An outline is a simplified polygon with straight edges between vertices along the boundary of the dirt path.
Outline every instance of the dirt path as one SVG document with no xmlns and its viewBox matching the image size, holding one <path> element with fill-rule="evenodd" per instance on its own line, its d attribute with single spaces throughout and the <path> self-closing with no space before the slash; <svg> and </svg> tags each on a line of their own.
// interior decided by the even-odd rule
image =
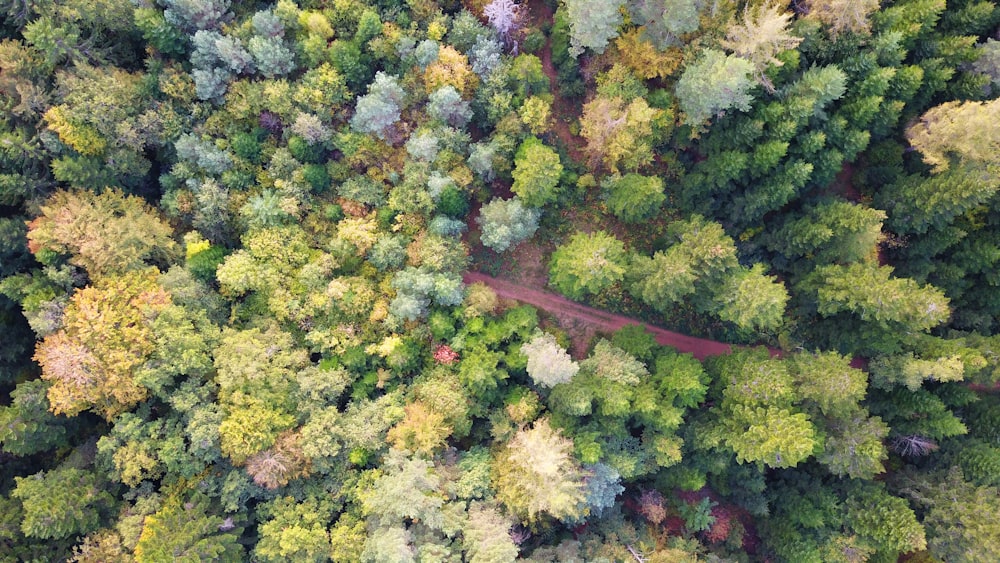
<svg viewBox="0 0 1000 563">
<path fill-rule="evenodd" d="M 554 97 L 552 110 L 551 129 L 566 148 L 569 155 L 575 162 L 584 162 L 585 156 L 582 149 L 584 142 L 582 138 L 572 133 L 568 123 L 580 115 L 582 108 L 579 104 L 574 104 L 564 99 L 560 94 L 558 87 L 558 74 L 552 61 L 551 42 L 551 37 L 548 37 L 543 48 L 536 53 L 541 61 L 543 70 L 550 82 L 550 90 Z M 539 25 L 542 21 L 551 23 L 553 19 L 553 12 L 543 0 L 530 0 L 527 4 L 529 12 L 528 17 Z"/>
<path fill-rule="evenodd" d="M 466 284 L 480 282 L 492 288 L 499 297 L 520 301 L 544 310 L 557 316 L 565 316 L 595 326 L 601 331 L 612 332 L 630 324 L 644 324 L 634 319 L 606 312 L 577 303 L 558 295 L 526 287 L 507 281 L 476 272 L 465 273 L 464 280 Z M 727 354 L 732 350 L 732 346 L 724 343 L 692 337 L 646 324 L 647 331 L 651 333 L 659 344 L 671 346 L 683 352 L 688 352 L 700 360 L 710 356 Z"/>
</svg>

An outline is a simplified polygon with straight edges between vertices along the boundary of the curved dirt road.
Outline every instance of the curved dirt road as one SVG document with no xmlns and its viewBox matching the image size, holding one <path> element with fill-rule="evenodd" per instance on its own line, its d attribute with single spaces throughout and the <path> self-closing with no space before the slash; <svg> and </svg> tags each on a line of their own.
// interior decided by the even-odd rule
<svg viewBox="0 0 1000 563">
<path fill-rule="evenodd" d="M 595 309 L 572 301 L 564 297 L 551 293 L 521 286 L 509 281 L 495 278 L 479 272 L 467 272 L 463 278 L 466 284 L 481 282 L 493 289 L 499 297 L 517 300 L 549 312 L 569 316 L 594 326 L 603 331 L 612 332 L 630 324 L 645 324 L 630 318 Z M 686 352 L 701 360 L 709 356 L 726 354 L 732 351 L 732 346 L 721 342 L 698 338 L 674 332 L 646 324 L 646 330 L 653 335 L 659 344 L 673 347 L 682 352 Z M 772 354 L 778 352 L 772 349 Z"/>
</svg>

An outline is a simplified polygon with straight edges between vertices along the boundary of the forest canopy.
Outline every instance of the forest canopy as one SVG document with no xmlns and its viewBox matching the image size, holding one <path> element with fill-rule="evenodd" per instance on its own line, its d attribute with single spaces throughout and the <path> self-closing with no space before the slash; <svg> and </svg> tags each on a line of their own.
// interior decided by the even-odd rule
<svg viewBox="0 0 1000 563">
<path fill-rule="evenodd" d="M 0 7 L 0 561 L 136 562 L 195 561 L 474 562 L 969 562 L 1000 561 L 1000 93 L 1000 8 L 991 0 L 807 0 L 277 0 L 13 0 Z"/>
</svg>

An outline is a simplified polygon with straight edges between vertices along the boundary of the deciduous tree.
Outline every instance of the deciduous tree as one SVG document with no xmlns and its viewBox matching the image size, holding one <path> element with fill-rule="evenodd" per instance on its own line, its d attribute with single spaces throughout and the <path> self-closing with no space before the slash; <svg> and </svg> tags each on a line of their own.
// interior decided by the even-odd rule
<svg viewBox="0 0 1000 563">
<path fill-rule="evenodd" d="M 613 236 L 603 231 L 599 231 L 592 233 L 578 232 L 553 253 L 550 263 L 550 283 L 562 293 L 574 299 L 580 299 L 588 294 L 595 294 L 622 280 L 626 270 L 626 256 L 624 244 Z"/>
<path fill-rule="evenodd" d="M 508 249 L 531 237 L 537 229 L 541 211 L 524 205 L 518 196 L 507 200 L 497 198 L 482 206 L 477 220 L 482 230 L 481 240 L 483 245 L 497 252 L 503 252 Z"/>
<path fill-rule="evenodd" d="M 756 71 L 753 63 L 736 55 L 727 56 L 720 51 L 706 48 L 701 54 L 698 59 L 686 67 L 677 84 L 676 93 L 686 123 L 692 126 L 697 132 L 709 119 L 723 115 L 730 109 L 746 112 L 750 109 L 753 98 L 749 91 L 753 84 L 751 76 Z"/>
<path fill-rule="evenodd" d="M 42 214 L 29 224 L 29 249 L 35 254 L 46 252 L 70 255 L 69 262 L 82 267 L 93 277 L 142 268 L 148 260 L 166 261 L 176 254 L 176 244 L 172 239 L 172 230 L 140 197 L 126 196 L 119 191 L 107 190 L 99 194 L 87 191 L 57 191 L 42 206 Z"/>
<path fill-rule="evenodd" d="M 585 473 L 579 463 L 572 455 L 573 443 L 551 427 L 547 419 L 540 419 L 529 429 L 521 429 L 501 451 L 493 462 L 494 484 L 497 490 L 497 498 L 509 509 L 525 521 L 536 521 L 544 514 L 563 520 L 573 520 L 581 515 L 581 506 L 586 494 L 584 482 Z"/>
<path fill-rule="evenodd" d="M 521 352 L 528 357 L 526 369 L 529 375 L 536 384 L 543 387 L 552 387 L 558 384 L 570 381 L 579 370 L 579 366 L 572 359 L 565 349 L 560 346 L 553 335 L 538 330 L 529 342 L 522 345 Z"/>
<path fill-rule="evenodd" d="M 524 204 L 533 207 L 541 207 L 554 201 L 557 197 L 557 188 L 563 169 L 559 156 L 554 150 L 543 144 L 537 137 L 530 137 L 521 144 L 515 156 L 515 167 L 512 174 L 514 181 L 512 191 L 520 197 Z"/>
</svg>

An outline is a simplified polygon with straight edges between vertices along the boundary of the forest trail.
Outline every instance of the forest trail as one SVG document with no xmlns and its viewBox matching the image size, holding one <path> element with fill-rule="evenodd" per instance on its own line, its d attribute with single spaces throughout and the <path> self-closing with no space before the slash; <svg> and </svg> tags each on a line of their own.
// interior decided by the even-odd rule
<svg viewBox="0 0 1000 563">
<path fill-rule="evenodd" d="M 636 319 L 599 310 L 570 300 L 560 295 L 536 289 L 503 279 L 496 278 L 480 272 L 466 272 L 463 277 L 464 284 L 482 283 L 491 288 L 500 298 L 516 300 L 534 306 L 553 315 L 562 322 L 569 320 L 583 323 L 602 332 L 613 332 L 630 324 L 643 325 L 659 344 L 673 347 L 683 353 L 691 353 L 696 359 L 703 360 L 708 357 L 727 354 L 733 351 L 734 345 L 687 335 L 663 329 Z M 854 357 L 850 363 L 851 367 L 867 371 L 867 358 Z M 769 347 L 768 350 L 772 357 L 780 357 L 785 354 L 784 350 Z M 1000 392 L 1000 382 L 995 388 Z M 737 348 L 744 347 L 736 344 Z"/>
<path fill-rule="evenodd" d="M 612 332 L 630 324 L 645 325 L 648 332 L 653 335 L 659 344 L 673 347 L 682 352 L 690 353 L 700 361 L 710 356 L 727 354 L 733 350 L 732 345 L 724 343 L 690 336 L 670 331 L 644 323 L 635 319 L 603 311 L 577 303 L 559 295 L 524 286 L 477 272 L 467 272 L 464 277 L 465 284 L 481 282 L 493 289 L 499 297 L 520 301 L 546 311 L 558 317 L 567 317 L 590 324 L 602 331 Z M 779 355 L 780 351 L 771 349 L 772 355 Z"/>
<path fill-rule="evenodd" d="M 577 162 L 585 162 L 585 157 L 583 150 L 584 140 L 571 132 L 569 122 L 577 118 L 582 113 L 582 107 L 578 104 L 571 103 L 561 96 L 558 85 L 558 73 L 552 61 L 551 37 L 547 36 L 545 45 L 536 54 L 541 60 L 543 71 L 550 81 L 550 90 L 553 95 L 552 116 L 550 120 L 551 129 L 565 147 L 571 159 Z M 553 23 L 554 11 L 542 0 L 531 0 L 526 3 L 528 10 L 528 18 L 540 27 L 542 22 Z"/>
</svg>

